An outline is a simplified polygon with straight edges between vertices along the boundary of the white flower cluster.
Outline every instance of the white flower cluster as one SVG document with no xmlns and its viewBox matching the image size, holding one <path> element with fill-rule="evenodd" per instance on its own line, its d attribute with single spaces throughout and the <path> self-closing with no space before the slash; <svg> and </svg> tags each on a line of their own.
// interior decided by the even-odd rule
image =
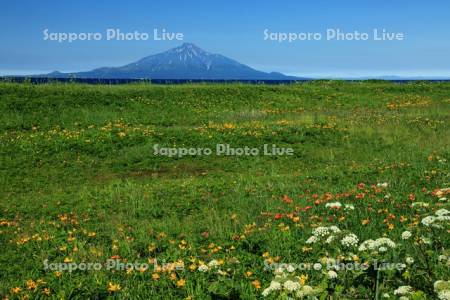
<svg viewBox="0 0 450 300">
<path fill-rule="evenodd" d="M 412 235 L 413 234 L 409 231 L 404 231 L 401 235 L 401 237 L 404 241 L 405 240 L 409 239 Z"/>
<path fill-rule="evenodd" d="M 444 300 L 450 300 L 450 281 L 447 281 L 439 280 L 434 283 L 434 289 L 437 294 L 439 299 Z"/>
<path fill-rule="evenodd" d="M 206 272 L 210 270 L 211 269 L 218 267 L 220 264 L 218 260 L 212 259 L 207 265 L 203 263 L 201 263 L 197 269 L 200 272 Z"/>
<path fill-rule="evenodd" d="M 400 296 L 404 295 L 408 295 L 412 293 L 413 290 L 411 286 L 401 286 L 397 288 L 394 292 L 395 295 L 400 295 Z"/>
<path fill-rule="evenodd" d="M 450 257 L 448 257 L 445 255 L 439 255 L 438 258 L 439 262 L 444 263 L 449 267 L 450 267 Z"/>
<path fill-rule="evenodd" d="M 395 248 L 396 246 L 395 242 L 388 238 L 379 238 L 375 240 L 368 239 L 370 240 L 367 240 L 362 243 L 361 244 L 358 249 L 360 251 L 365 251 L 369 250 L 374 251 L 384 252 L 388 250 L 388 248 Z"/>
<path fill-rule="evenodd" d="M 355 209 L 354 205 L 348 204 L 344 204 L 344 210 L 354 210 Z"/>
<path fill-rule="evenodd" d="M 423 208 L 429 207 L 430 204 L 426 202 L 414 202 L 410 205 L 413 207 L 425 207 Z"/>
<path fill-rule="evenodd" d="M 327 237 L 326 242 L 330 243 L 334 238 L 333 234 L 338 233 L 342 232 L 341 231 L 337 226 L 333 226 L 327 227 L 321 226 L 316 228 L 315 228 L 312 233 L 313 235 L 309 238 L 306 241 L 307 244 L 311 244 L 315 243 L 321 239 Z"/>
<path fill-rule="evenodd" d="M 342 206 L 343 205 L 339 202 L 331 202 L 329 203 L 328 203 L 324 206 L 328 208 L 340 209 Z"/>
<path fill-rule="evenodd" d="M 347 235 L 341 240 L 341 244 L 346 247 L 350 247 L 355 246 L 358 244 L 359 240 L 357 236 L 354 234 L 352 233 Z"/>
<path fill-rule="evenodd" d="M 268 288 L 264 289 L 261 296 L 265 297 L 269 296 L 271 293 L 279 291 L 284 291 L 288 293 L 292 296 L 296 298 L 300 298 L 313 297 L 319 293 L 320 293 L 320 290 L 312 287 L 308 285 L 303 285 L 303 287 L 300 283 L 290 280 L 288 280 L 283 283 L 273 280 L 270 284 Z"/>
<path fill-rule="evenodd" d="M 282 288 L 281 284 L 277 281 L 271 281 L 271 282 L 268 288 L 265 289 L 262 293 L 262 294 L 264 297 L 268 296 L 271 292 L 279 290 Z"/>
<path fill-rule="evenodd" d="M 348 204 L 343 204 L 339 202 L 328 202 L 330 203 L 326 203 L 325 206 L 326 208 L 339 209 L 343 207 L 341 206 L 344 206 L 344 210 L 353 210 L 355 209 L 354 205 Z"/>
<path fill-rule="evenodd" d="M 275 277 L 267 288 L 263 290 L 262 294 L 263 298 L 269 296 L 271 293 L 276 292 L 287 294 L 291 297 L 297 298 L 312 297 L 319 293 L 320 293 L 320 289 L 316 289 L 310 286 L 300 284 L 300 276 L 294 276 L 293 272 L 287 273 L 284 272 L 288 269 L 285 269 L 281 267 L 274 271 Z"/>
<path fill-rule="evenodd" d="M 442 223 L 450 223 L 450 212 L 446 209 L 439 209 L 439 210 L 435 212 L 435 215 L 431 215 L 426 217 L 422 219 L 421 223 L 425 226 L 429 227 L 431 226 L 437 228 L 442 228 Z"/>
<path fill-rule="evenodd" d="M 377 187 L 386 188 L 388 187 L 388 183 L 386 182 L 382 183 L 378 183 L 377 186 Z"/>
</svg>

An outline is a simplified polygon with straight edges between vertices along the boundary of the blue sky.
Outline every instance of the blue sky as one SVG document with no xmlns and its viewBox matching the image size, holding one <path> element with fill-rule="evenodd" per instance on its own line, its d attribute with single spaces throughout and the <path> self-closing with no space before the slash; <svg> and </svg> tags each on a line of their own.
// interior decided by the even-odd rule
<svg viewBox="0 0 450 300">
<path fill-rule="evenodd" d="M 136 31 L 153 33 L 154 28 L 184 33 L 184 42 L 191 42 L 208 51 L 222 54 L 263 71 L 277 71 L 289 74 L 311 76 L 376 76 L 380 75 L 427 76 L 450 76 L 450 1 L 387 0 L 371 1 L 269 1 L 262 0 L 258 1 L 126 1 L 21 1 L 2 1 L 0 12 L 0 74 L 23 74 L 54 71 L 81 71 L 103 66 L 119 66 L 149 55 L 163 51 L 183 43 L 179 41 L 106 41 L 80 41 L 61 43 L 43 40 L 43 30 L 48 28 L 50 32 L 99 32 L 104 35 L 106 28 L 117 28 L 124 32 Z M 290 43 L 264 40 L 264 30 L 271 32 L 318 32 L 324 34 L 330 28 L 350 32 L 356 31 L 372 33 L 373 28 L 404 33 L 405 37 L 403 41 L 340 41 L 322 39 L 318 41 L 294 41 Z"/>
</svg>

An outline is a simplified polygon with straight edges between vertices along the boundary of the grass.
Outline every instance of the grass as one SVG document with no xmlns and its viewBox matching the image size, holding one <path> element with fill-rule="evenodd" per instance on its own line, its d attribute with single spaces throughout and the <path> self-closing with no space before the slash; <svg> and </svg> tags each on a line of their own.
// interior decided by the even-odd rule
<svg viewBox="0 0 450 300">
<path fill-rule="evenodd" d="M 373 299 L 388 295 L 394 300 L 401 296 L 400 286 L 409 286 L 404 296 L 414 299 L 434 299 L 450 290 L 448 279 L 450 257 L 448 207 L 450 83 L 411 83 L 318 81 L 291 85 L 201 84 L 164 86 L 140 84 L 117 85 L 49 84 L 40 85 L 0 83 L 0 246 L 0 297 L 5 298 L 138 298 L 247 299 L 260 298 L 271 282 L 280 282 L 282 288 L 266 290 L 267 298 L 300 297 L 317 297 L 321 299 Z M 187 156 L 180 158 L 153 155 L 153 147 L 215 147 L 217 143 L 260 148 L 265 144 L 294 148 L 294 156 Z M 104 263 L 108 261 L 148 263 L 149 269 L 109 270 L 87 270 L 59 271 L 43 263 Z M 349 263 L 367 263 L 366 271 L 336 270 L 337 278 L 327 270 L 281 268 L 273 272 L 276 263 L 294 264 L 324 262 L 332 260 Z M 365 240 L 389 237 L 397 246 L 386 251 L 358 249 Z M 314 243 L 306 243 L 316 228 L 333 225 L 340 229 L 331 243 L 324 242 L 327 234 Z M 402 263 L 405 267 L 377 271 L 376 262 Z M 344 246 L 339 240 L 352 233 L 358 237 L 358 244 Z M 427 226 L 421 220 L 437 212 L 443 216 Z M 301 286 L 290 292 L 286 281 L 298 282 Z M 404 231 L 412 232 L 409 239 L 401 239 Z"/>
</svg>

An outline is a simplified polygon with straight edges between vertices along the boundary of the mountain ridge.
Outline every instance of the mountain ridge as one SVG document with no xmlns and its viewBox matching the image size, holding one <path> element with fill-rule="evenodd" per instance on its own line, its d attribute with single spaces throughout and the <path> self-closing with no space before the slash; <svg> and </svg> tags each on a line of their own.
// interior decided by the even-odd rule
<svg viewBox="0 0 450 300">
<path fill-rule="evenodd" d="M 105 79 L 162 79 L 211 80 L 288 80 L 305 79 L 299 77 L 289 76 L 276 72 L 272 72 L 268 73 L 254 69 L 246 65 L 222 55 L 208 52 L 191 43 L 183 43 L 182 45 L 163 52 L 147 56 L 129 64 L 118 67 L 103 67 L 94 69 L 90 71 L 70 73 L 62 73 L 57 71 L 38 76 L 53 78 L 82 78 Z"/>
</svg>

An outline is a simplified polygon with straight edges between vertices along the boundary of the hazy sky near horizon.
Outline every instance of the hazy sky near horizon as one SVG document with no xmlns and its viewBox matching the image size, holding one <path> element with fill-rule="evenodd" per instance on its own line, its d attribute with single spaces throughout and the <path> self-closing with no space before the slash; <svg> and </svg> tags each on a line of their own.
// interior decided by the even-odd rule
<svg viewBox="0 0 450 300">
<path fill-rule="evenodd" d="M 64 71 L 82 71 L 104 66 L 120 66 L 149 55 L 158 53 L 186 42 L 191 42 L 207 51 L 219 53 L 260 70 L 307 76 L 368 76 L 391 75 L 414 76 L 450 76 L 450 1 L 389 0 L 369 1 L 301 1 L 297 0 L 283 1 L 183 1 L 179 0 L 165 1 L 65 1 L 18 1 L 2 1 L 0 12 L 0 75 L 44 73 L 55 70 Z M 51 33 L 102 33 L 102 40 L 63 42 L 44 40 L 44 29 Z M 320 40 L 286 41 L 265 40 L 265 29 L 269 33 L 318 33 L 322 35 Z M 137 31 L 150 34 L 147 41 L 128 41 L 106 40 L 106 29 L 118 29 L 123 33 Z M 357 41 L 327 39 L 326 33 L 328 29 L 349 33 L 368 33 L 369 39 Z M 184 33 L 183 41 L 153 41 L 153 32 L 155 28 L 160 31 Z M 373 40 L 373 29 L 404 34 L 404 40 L 378 41 Z"/>
</svg>

